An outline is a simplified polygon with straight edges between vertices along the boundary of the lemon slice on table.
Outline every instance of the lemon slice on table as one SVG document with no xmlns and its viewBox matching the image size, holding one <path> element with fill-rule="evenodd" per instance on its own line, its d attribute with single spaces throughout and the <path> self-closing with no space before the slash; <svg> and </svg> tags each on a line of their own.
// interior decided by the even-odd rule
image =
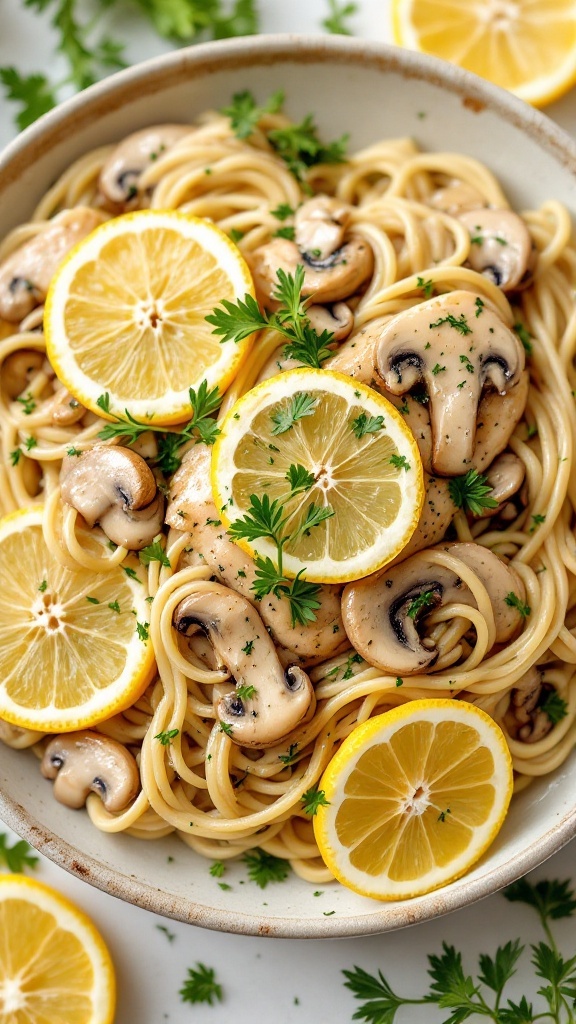
<svg viewBox="0 0 576 1024">
<path fill-rule="evenodd" d="M 58 377 L 80 403 L 102 416 L 97 400 L 108 392 L 110 414 L 123 417 L 127 408 L 136 419 L 151 419 L 160 426 L 182 421 L 190 417 L 189 387 L 196 389 L 205 378 L 210 390 L 217 385 L 222 393 L 232 381 L 251 347 L 250 337 L 239 342 L 220 342 L 204 319 L 223 299 L 233 301 L 255 292 L 249 270 L 234 243 L 211 222 L 180 213 L 147 210 L 124 215 L 104 223 L 73 249 L 56 273 L 48 294 L 44 318 L 48 357 Z"/>
<path fill-rule="evenodd" d="M 221 518 L 229 528 L 249 512 L 252 495 L 274 502 L 285 524 L 283 533 L 292 537 L 283 548 L 283 571 L 292 577 L 304 570 L 306 579 L 315 582 L 341 582 L 363 578 L 389 561 L 405 546 L 418 523 L 424 496 L 421 460 L 412 434 L 397 410 L 378 393 L 342 374 L 300 367 L 267 380 L 244 395 L 225 417 L 212 455 L 212 487 Z M 237 542 L 249 553 L 277 561 L 276 543 L 263 537 L 252 542 L 243 538 Z M 326 511 L 330 516 L 310 529 L 302 529 L 312 506 Z M 294 491 L 292 484 L 297 470 L 302 486 Z"/>
<path fill-rule="evenodd" d="M 461 877 L 492 843 L 502 824 L 512 795 L 513 779 L 511 757 L 502 731 L 484 711 L 458 700 L 432 699 L 409 702 L 357 726 L 344 742 L 324 772 L 320 785 L 329 804 L 320 807 L 314 819 L 314 831 L 323 859 L 339 881 L 360 894 L 383 900 L 403 899 L 424 894 Z"/>
<path fill-rule="evenodd" d="M 22 875 L 0 875 L 0 1024 L 43 1024 L 60 1021 L 76 1024 L 111 1024 L 114 1016 L 116 986 L 112 961 L 102 938 L 89 918 L 67 899 L 46 885 Z"/>
<path fill-rule="evenodd" d="M 118 567 L 100 574 L 84 569 L 74 572 L 63 568 L 46 546 L 42 531 L 42 509 L 34 508 L 12 513 L 0 522 L 0 717 L 18 726 L 46 732 L 71 731 L 88 727 L 124 709 L 138 699 L 148 683 L 154 663 L 152 644 L 146 637 L 150 610 L 143 585 Z"/>
<path fill-rule="evenodd" d="M 576 0 L 393 0 L 393 29 L 395 43 L 442 58 L 473 72 L 510 91 L 535 106 L 542 106 L 562 96 L 576 81 Z"/>
</svg>

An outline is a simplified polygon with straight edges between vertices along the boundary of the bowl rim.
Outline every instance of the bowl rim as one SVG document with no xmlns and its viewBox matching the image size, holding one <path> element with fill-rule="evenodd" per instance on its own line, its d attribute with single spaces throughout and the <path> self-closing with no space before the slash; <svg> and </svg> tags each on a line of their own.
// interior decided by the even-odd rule
<svg viewBox="0 0 576 1024">
<path fill-rule="evenodd" d="M 576 171 L 576 143 L 557 125 L 518 98 L 464 70 L 430 56 L 379 42 L 340 36 L 277 34 L 238 38 L 198 44 L 146 60 L 106 78 L 59 105 L 21 133 L 0 155 L 0 192 L 20 176 L 36 156 L 57 145 L 76 126 L 81 127 L 129 101 L 131 97 L 158 91 L 180 71 L 184 80 L 227 69 L 287 63 L 361 64 L 441 86 L 460 97 L 464 105 L 475 111 L 488 109 L 510 124 L 525 131 L 573 175 Z M 66 840 L 56 835 L 9 795 L 0 791 L 0 815 L 7 825 L 56 864 L 103 891 L 158 914 L 209 929 L 247 935 L 292 938 L 326 938 L 378 934 L 439 917 L 473 903 L 506 886 L 560 850 L 576 833 L 576 803 L 536 841 L 478 879 L 462 879 L 417 899 L 395 904 L 377 904 L 373 914 L 298 920 L 201 906 L 192 899 L 185 901 L 104 864 L 88 854 L 82 854 Z"/>
</svg>

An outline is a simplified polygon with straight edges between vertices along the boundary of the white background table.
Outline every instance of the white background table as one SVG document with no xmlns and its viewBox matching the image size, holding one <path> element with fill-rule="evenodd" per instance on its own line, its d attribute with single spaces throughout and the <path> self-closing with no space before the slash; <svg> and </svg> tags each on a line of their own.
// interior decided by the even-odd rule
<svg viewBox="0 0 576 1024">
<path fill-rule="evenodd" d="M 108 943 L 117 969 L 119 996 L 116 1024 L 253 1024 L 264 1021 L 276 1024 L 348 1024 L 358 1004 L 343 986 L 342 970 L 358 965 L 373 973 L 380 968 L 398 993 L 420 997 L 428 989 L 427 953 L 440 953 L 443 940 L 462 950 L 466 971 L 475 972 L 479 953 L 493 953 L 498 944 L 520 936 L 528 944 L 543 938 L 534 912 L 520 904 L 510 904 L 499 894 L 448 917 L 396 933 L 352 940 L 274 940 L 216 933 L 162 919 L 90 887 L 42 857 L 36 875 L 71 898 L 92 917 Z M 53 67 L 56 77 L 60 74 L 52 49 L 54 39 L 47 17 L 41 18 L 23 7 L 23 0 L 0 0 L 0 65 L 13 64 L 26 73 Z M 327 0 L 259 0 L 262 32 L 318 32 L 327 11 Z M 182 1004 L 178 994 L 187 972 L 198 960 L 214 968 L 224 991 L 224 1001 L 213 1006 Z M 350 21 L 356 35 L 390 42 L 389 0 L 358 0 L 359 11 Z M 128 40 L 127 57 L 133 62 L 170 50 L 137 18 L 115 24 L 119 35 Z M 576 878 L 573 842 L 534 873 L 534 878 Z M 526 951 L 507 993 L 512 998 L 535 997 L 538 985 Z M 567 130 L 576 134 L 576 91 L 546 111 Z M 396 1024 L 435 1024 L 449 1017 L 429 1006 L 400 1011 Z M 559 921 L 554 930 L 565 956 L 576 954 L 576 918 Z M 0 146 L 15 135 L 10 105 L 0 98 Z"/>
</svg>

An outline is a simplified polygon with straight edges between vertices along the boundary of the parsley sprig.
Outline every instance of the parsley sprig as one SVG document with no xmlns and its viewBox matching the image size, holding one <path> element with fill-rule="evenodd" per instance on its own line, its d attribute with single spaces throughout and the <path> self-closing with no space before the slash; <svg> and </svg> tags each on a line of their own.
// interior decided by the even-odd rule
<svg viewBox="0 0 576 1024">
<path fill-rule="evenodd" d="M 198 961 L 194 967 L 188 969 L 188 976 L 179 992 L 182 1002 L 197 1003 L 206 1003 L 212 1006 L 214 1000 L 222 1002 L 223 993 L 221 984 L 217 982 L 215 970 Z"/>
<path fill-rule="evenodd" d="M 290 171 L 298 181 L 305 182 L 306 173 L 310 167 L 323 163 L 333 164 L 343 162 L 346 158 L 347 134 L 326 145 L 319 137 L 317 127 L 311 114 L 305 116 L 301 122 L 283 127 L 268 129 L 265 134 L 272 148 L 285 163 Z M 265 114 L 281 112 L 283 106 L 284 96 L 282 92 L 276 92 L 262 105 L 258 105 L 253 95 L 248 91 L 243 91 L 234 95 L 231 105 L 222 109 L 222 113 L 230 117 L 231 126 L 237 137 L 244 139 L 249 137 L 257 127 Z M 351 14 L 353 5 L 349 4 L 343 9 L 338 9 L 333 5 L 332 15 L 338 17 L 339 25 L 343 25 L 342 18 Z"/>
<path fill-rule="evenodd" d="M 247 540 L 250 544 L 260 539 L 270 540 L 277 548 L 277 560 L 276 565 L 269 556 L 255 555 L 255 578 L 251 588 L 259 601 L 272 592 L 277 598 L 286 598 L 289 602 L 293 627 L 297 624 L 306 625 L 314 620 L 316 611 L 321 605 L 317 597 L 321 586 L 306 581 L 303 577 L 305 569 L 301 570 L 294 579 L 286 577 L 283 570 L 283 551 L 287 545 L 334 515 L 333 509 L 329 506 L 320 507 L 311 502 L 299 522 L 287 530 L 292 513 L 285 514 L 285 502 L 312 486 L 314 480 L 301 465 L 290 466 L 286 476 L 291 487 L 289 494 L 285 497 L 271 501 L 269 495 L 250 495 L 250 504 L 247 513 L 233 522 L 227 531 L 233 540 Z"/>
<path fill-rule="evenodd" d="M 480 516 L 484 515 L 487 509 L 493 509 L 498 507 L 498 502 L 490 496 L 492 489 L 486 482 L 486 477 L 471 469 L 463 476 L 450 478 L 448 487 L 450 496 L 455 505 L 465 511 L 470 511 L 473 515 Z"/>
<path fill-rule="evenodd" d="M 8 845 L 8 836 L 0 832 L 0 867 L 5 866 L 10 871 L 14 873 L 23 873 L 26 868 L 35 868 L 38 862 L 38 857 L 34 856 L 28 843 L 24 840 L 20 840 L 11 846 Z"/>
<path fill-rule="evenodd" d="M 479 955 L 477 980 L 465 972 L 461 954 L 453 946 L 443 943 L 441 954 L 428 955 L 430 983 L 429 990 L 422 998 L 407 998 L 397 994 L 380 970 L 375 976 L 357 966 L 352 970 L 344 970 L 344 984 L 361 1003 L 352 1017 L 374 1024 L 394 1024 L 397 1013 L 403 1006 L 433 1004 L 450 1014 L 444 1018 L 447 1024 L 460 1024 L 474 1017 L 488 1019 L 497 1024 L 531 1024 L 536 1020 L 552 1020 L 559 1024 L 574 1024 L 574 1001 L 576 997 L 576 957 L 565 959 L 559 952 L 550 927 L 552 921 L 573 915 L 576 909 L 576 901 L 567 881 L 542 881 L 533 885 L 524 878 L 506 889 L 503 894 L 510 902 L 522 902 L 532 907 L 539 916 L 547 941 L 531 945 L 531 961 L 539 986 L 537 994 L 547 1003 L 548 1010 L 542 1013 L 523 995 L 517 1003 L 509 998 L 504 1006 L 504 988 L 514 974 L 525 948 L 520 939 L 511 940 L 498 947 L 493 957 L 485 954 Z"/>
<path fill-rule="evenodd" d="M 303 265 L 297 265 L 294 275 L 288 274 L 281 269 L 277 270 L 277 284 L 273 297 L 279 304 L 279 308 L 275 313 L 263 312 L 254 298 L 249 293 L 235 303 L 224 299 L 221 305 L 204 319 L 214 327 L 213 333 L 221 336 L 220 341 L 237 343 L 252 334 L 265 328 L 271 328 L 281 334 L 287 341 L 284 351 L 284 358 L 291 358 L 314 368 L 321 368 L 322 363 L 332 354 L 329 347 L 334 339 L 333 334 L 325 329 L 319 335 L 310 324 L 302 294 L 305 273 Z"/>
<path fill-rule="evenodd" d="M 247 866 L 249 879 L 263 889 L 271 882 L 282 882 L 289 876 L 291 868 L 288 861 L 268 853 L 262 849 L 256 848 L 244 854 L 242 860 Z"/>
<path fill-rule="evenodd" d="M 60 97 L 60 90 L 70 83 L 77 89 L 83 89 L 110 72 L 126 66 L 123 41 L 109 36 L 101 29 L 106 20 L 85 14 L 86 5 L 79 0 L 25 0 L 25 5 L 39 13 L 50 12 L 52 26 L 57 36 L 56 48 L 66 61 L 67 72 L 62 81 L 52 81 L 42 73 L 22 74 L 14 67 L 0 68 L 0 83 L 4 86 L 7 98 L 20 106 L 16 119 L 20 130 L 56 105 Z M 98 7 L 115 9 L 120 19 L 131 14 L 136 6 L 143 17 L 149 20 L 158 35 L 179 44 L 191 42 L 199 37 L 217 39 L 255 34 L 259 29 L 256 0 L 235 0 L 231 8 L 222 0 L 109 0 L 104 0 Z"/>
<path fill-rule="evenodd" d="M 149 422 L 144 423 L 134 418 L 129 411 L 125 408 L 125 418 L 114 416 L 114 422 L 107 422 L 99 432 L 98 437 L 103 440 L 117 439 L 127 445 L 133 444 L 144 434 L 151 431 L 158 435 L 158 454 L 153 461 L 166 476 L 172 475 L 182 462 L 177 452 L 190 441 L 202 442 L 212 446 L 220 432 L 213 414 L 218 408 L 221 402 L 218 386 L 209 390 L 206 380 L 203 380 L 197 390 L 189 387 L 189 397 L 192 413 L 190 420 L 180 430 L 168 431 Z M 110 397 L 108 391 L 97 399 L 97 404 L 107 416 L 113 416 L 110 410 Z"/>
</svg>

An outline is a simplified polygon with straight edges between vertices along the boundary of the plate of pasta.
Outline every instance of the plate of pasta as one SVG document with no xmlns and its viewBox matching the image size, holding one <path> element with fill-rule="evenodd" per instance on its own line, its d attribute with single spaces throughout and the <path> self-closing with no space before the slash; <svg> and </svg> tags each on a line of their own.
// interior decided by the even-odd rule
<svg viewBox="0 0 576 1024">
<path fill-rule="evenodd" d="M 293 937 L 369 934 L 428 919 L 486 896 L 541 862 L 572 838 L 575 829 L 576 649 L 574 494 L 576 283 L 574 146 L 541 115 L 472 76 L 423 56 L 353 40 L 271 37 L 228 41 L 178 52 L 115 75 L 49 114 L 12 144 L 3 156 L 0 213 L 0 663 L 0 811 L 9 824 L 54 860 L 93 884 L 164 915 L 215 929 Z"/>
</svg>

